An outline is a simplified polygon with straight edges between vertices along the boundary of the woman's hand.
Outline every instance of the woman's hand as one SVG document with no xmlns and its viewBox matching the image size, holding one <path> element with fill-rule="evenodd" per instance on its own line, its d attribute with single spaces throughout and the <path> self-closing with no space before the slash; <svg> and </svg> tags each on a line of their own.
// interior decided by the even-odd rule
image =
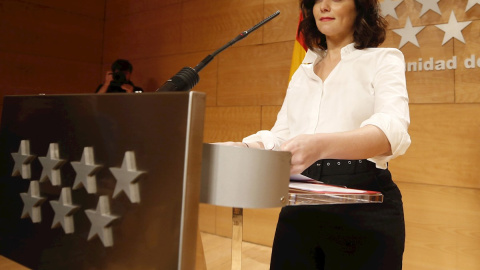
<svg viewBox="0 0 480 270">
<path fill-rule="evenodd" d="M 281 151 L 288 151 L 292 153 L 290 173 L 293 174 L 298 174 L 302 172 L 312 164 L 319 159 L 321 149 L 320 144 L 319 138 L 319 134 L 303 134 L 295 137 L 285 142 L 281 147 Z"/>
</svg>

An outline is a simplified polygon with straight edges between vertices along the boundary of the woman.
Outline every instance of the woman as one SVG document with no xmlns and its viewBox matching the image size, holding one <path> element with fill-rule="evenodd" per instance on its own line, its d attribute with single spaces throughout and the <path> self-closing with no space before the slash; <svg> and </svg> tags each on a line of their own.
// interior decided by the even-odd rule
<svg viewBox="0 0 480 270">
<path fill-rule="evenodd" d="M 379 15 L 379 3 L 375 0 L 302 0 L 301 7 L 305 20 L 299 25 L 310 51 L 306 55 L 307 63 L 301 65 L 292 78 L 285 99 L 274 126 L 270 131 L 262 131 L 243 139 L 243 145 L 249 147 L 290 151 L 292 155 L 291 174 L 301 173 L 329 184 L 346 186 L 352 188 L 381 191 L 384 195 L 384 203 L 378 204 L 288 206 L 283 208 L 280 214 L 272 250 L 271 269 L 386 269 L 390 270 L 401 269 L 405 238 L 405 228 L 401 195 L 387 168 L 388 161 L 404 153 L 411 143 L 408 133 L 409 118 L 408 99 L 405 79 L 403 54 L 397 49 L 375 48 L 385 40 L 386 21 Z"/>
</svg>

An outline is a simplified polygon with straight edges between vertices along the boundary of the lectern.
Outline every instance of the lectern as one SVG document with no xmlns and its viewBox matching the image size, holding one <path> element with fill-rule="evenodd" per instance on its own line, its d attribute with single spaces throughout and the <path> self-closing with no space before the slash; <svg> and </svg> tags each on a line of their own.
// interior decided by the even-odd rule
<svg viewBox="0 0 480 270">
<path fill-rule="evenodd" d="M 0 254 L 30 268 L 37 269 L 194 269 L 197 232 L 205 98 L 204 94 L 196 92 L 176 93 L 149 93 L 133 94 L 8 96 L 4 98 L 0 135 Z"/>
</svg>

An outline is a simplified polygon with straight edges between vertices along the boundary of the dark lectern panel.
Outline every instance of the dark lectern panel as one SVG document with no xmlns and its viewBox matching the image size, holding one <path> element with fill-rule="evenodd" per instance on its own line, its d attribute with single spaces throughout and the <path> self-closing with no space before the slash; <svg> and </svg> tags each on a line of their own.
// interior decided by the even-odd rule
<svg viewBox="0 0 480 270">
<path fill-rule="evenodd" d="M 192 93 L 145 93 L 137 94 L 26 96 L 8 96 L 4 98 L 0 137 L 0 253 L 32 269 L 178 269 L 181 257 L 183 230 L 187 227 L 196 229 L 196 225 L 184 224 L 185 212 L 198 214 L 198 211 L 186 211 L 191 205 L 185 205 L 184 191 L 189 180 L 185 176 L 187 155 L 193 146 L 201 148 L 201 139 L 187 147 L 193 133 L 203 134 L 203 110 L 194 113 L 202 114 L 200 127 L 192 131 L 191 115 Z M 13 159 L 25 150 L 25 144 L 29 145 L 31 175 L 23 174 L 19 159 Z M 198 108 L 203 108 L 204 95 L 200 95 Z M 35 209 L 40 209 L 40 221 L 34 219 L 38 214 Z M 33 195 L 38 185 L 38 199 Z M 202 163 L 198 154 L 197 163 Z"/>
</svg>

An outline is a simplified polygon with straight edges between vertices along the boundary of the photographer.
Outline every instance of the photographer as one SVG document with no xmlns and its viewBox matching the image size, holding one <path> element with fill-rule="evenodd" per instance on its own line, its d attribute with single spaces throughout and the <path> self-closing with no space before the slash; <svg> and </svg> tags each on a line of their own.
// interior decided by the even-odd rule
<svg viewBox="0 0 480 270">
<path fill-rule="evenodd" d="M 111 71 L 106 72 L 105 80 L 104 84 L 102 84 L 97 88 L 96 93 L 132 93 L 143 92 L 143 89 L 134 85 L 130 80 L 130 78 L 132 73 L 133 67 L 129 61 L 122 59 L 118 59 L 111 65 Z"/>
</svg>

